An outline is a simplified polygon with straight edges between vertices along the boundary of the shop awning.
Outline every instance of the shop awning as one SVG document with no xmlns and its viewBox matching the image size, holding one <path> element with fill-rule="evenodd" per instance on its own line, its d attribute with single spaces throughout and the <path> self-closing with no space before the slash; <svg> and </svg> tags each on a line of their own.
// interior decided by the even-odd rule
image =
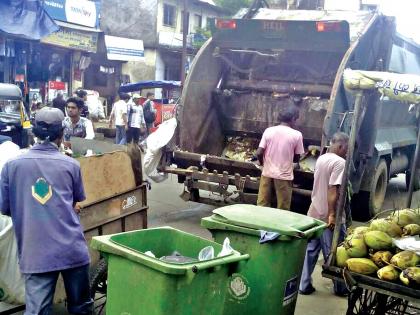
<svg viewBox="0 0 420 315">
<path fill-rule="evenodd" d="M 107 53 L 107 57 L 109 60 L 130 61 L 144 61 L 144 48 L 143 41 L 139 40 L 119 37 L 105 35 L 105 42 Z"/>
<path fill-rule="evenodd" d="M 42 5 L 42 1 L 38 0 L 6 0 L 4 1 L 0 1 L 0 18 L 1 16 L 0 30 L 6 33 L 34 40 L 38 40 L 58 30 L 59 28 L 56 24 L 44 10 Z"/>
</svg>

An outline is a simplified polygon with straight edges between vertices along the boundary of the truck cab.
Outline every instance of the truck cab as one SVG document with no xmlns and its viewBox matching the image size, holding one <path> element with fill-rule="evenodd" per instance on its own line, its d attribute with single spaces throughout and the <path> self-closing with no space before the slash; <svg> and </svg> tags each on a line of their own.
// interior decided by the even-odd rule
<svg viewBox="0 0 420 315">
<path fill-rule="evenodd" d="M 256 203 L 261 170 L 251 161 L 265 128 L 276 125 L 279 112 L 288 105 L 295 104 L 301 112 L 296 128 L 303 133 L 306 152 L 301 162 L 301 168 L 295 171 L 294 196 L 311 195 L 315 162 L 318 156 L 326 151 L 332 135 L 338 131 L 349 133 L 353 116 L 354 96 L 345 90 L 342 78 L 345 68 L 420 74 L 420 53 L 419 46 L 396 33 L 394 19 L 370 11 L 283 10 L 259 8 L 250 15 L 247 10 L 228 20 L 216 20 L 213 36 L 201 49 L 195 58 L 184 86 L 178 111 L 179 125 L 177 146 L 172 149 L 163 168 L 166 172 L 177 174 L 180 182 L 184 182 L 186 189 L 184 196 L 190 200 L 214 204 L 239 202 Z M 364 95 L 362 118 L 358 131 L 351 175 L 354 209 L 360 217 L 368 218 L 381 210 L 389 178 L 401 173 L 407 173 L 412 162 L 417 134 L 415 113 L 409 111 L 409 104 L 394 106 L 392 101 L 374 92 Z"/>
<path fill-rule="evenodd" d="M 28 134 L 28 130 L 30 127 L 30 122 L 23 103 L 22 94 L 20 89 L 18 86 L 11 84 L 0 83 L 0 135 L 4 139 L 9 139 L 5 137 L 10 137 L 12 141 L 22 148 L 29 146 Z"/>
</svg>

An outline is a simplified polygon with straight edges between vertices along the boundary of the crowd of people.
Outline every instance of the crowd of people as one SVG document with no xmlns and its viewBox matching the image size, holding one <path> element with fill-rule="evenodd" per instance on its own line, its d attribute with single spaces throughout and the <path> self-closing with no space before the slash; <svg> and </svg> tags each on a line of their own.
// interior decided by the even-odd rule
<svg viewBox="0 0 420 315">
<path fill-rule="evenodd" d="M 119 93 L 119 100 L 113 106 L 110 116 L 109 127 L 111 128 L 115 123 L 116 133 L 115 144 L 139 143 L 139 141 L 150 134 L 154 122 L 156 118 L 156 109 L 153 102 L 154 94 L 150 92 L 146 96 L 147 98 L 143 105 L 140 103 L 141 97 L 138 93 L 131 96 L 127 93 Z"/>
</svg>

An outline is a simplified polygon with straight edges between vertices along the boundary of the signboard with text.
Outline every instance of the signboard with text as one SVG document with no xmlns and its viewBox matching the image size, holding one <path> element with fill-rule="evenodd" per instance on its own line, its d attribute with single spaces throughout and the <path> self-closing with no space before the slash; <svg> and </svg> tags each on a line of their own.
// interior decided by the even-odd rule
<svg viewBox="0 0 420 315">
<path fill-rule="evenodd" d="M 90 52 L 97 52 L 98 33 L 90 33 L 84 32 L 63 28 L 60 29 L 60 30 L 45 37 L 40 40 L 42 44 L 43 43 L 68 48 Z"/>
<path fill-rule="evenodd" d="M 76 0 L 43 0 L 43 7 L 47 12 L 53 19 L 66 22 L 75 24 L 82 25 L 98 29 L 99 25 L 100 1 Z"/>
</svg>

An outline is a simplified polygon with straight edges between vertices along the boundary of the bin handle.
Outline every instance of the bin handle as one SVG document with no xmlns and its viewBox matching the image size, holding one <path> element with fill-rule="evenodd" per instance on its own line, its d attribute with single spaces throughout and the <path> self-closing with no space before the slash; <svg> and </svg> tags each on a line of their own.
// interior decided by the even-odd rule
<svg viewBox="0 0 420 315">
<path fill-rule="evenodd" d="M 319 230 L 322 226 L 326 227 L 326 224 L 324 223 L 325 224 L 317 225 L 313 227 L 308 230 L 302 232 L 302 233 L 306 238 L 309 235 L 314 233 Z"/>
<path fill-rule="evenodd" d="M 194 265 L 192 268 L 192 273 L 196 273 L 199 271 L 207 269 L 218 266 L 235 262 L 238 262 L 242 260 L 247 260 L 251 257 L 250 256 L 249 254 L 242 254 L 244 255 L 236 256 L 229 256 L 225 258 L 220 259 L 216 259 L 206 262 L 202 262 L 198 265 Z"/>
</svg>

